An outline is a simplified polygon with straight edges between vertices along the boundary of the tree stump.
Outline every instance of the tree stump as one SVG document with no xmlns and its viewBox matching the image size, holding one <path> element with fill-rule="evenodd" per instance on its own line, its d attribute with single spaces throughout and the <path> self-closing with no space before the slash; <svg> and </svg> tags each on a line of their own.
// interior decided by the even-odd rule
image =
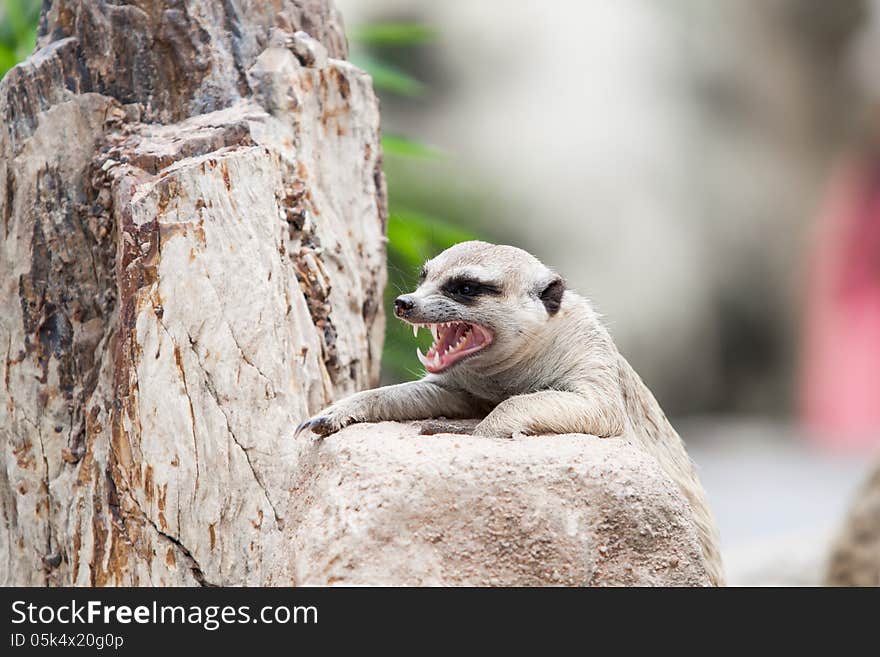
<svg viewBox="0 0 880 657">
<path fill-rule="evenodd" d="M 0 445 L 3 451 L 0 473 L 0 583 L 7 585 L 161 585 L 427 584 L 708 585 L 689 503 L 656 463 L 625 438 L 601 440 L 591 436 L 552 436 L 500 441 L 444 434 L 418 435 L 418 427 L 391 423 L 354 426 L 324 440 L 291 439 L 298 422 L 340 396 L 377 384 L 384 325 L 381 296 L 385 281 L 385 187 L 381 167 L 378 107 L 369 76 L 344 61 L 346 46 L 339 18 L 326 0 L 109 4 L 81 0 L 53 0 L 42 15 L 37 52 L 0 81 L 0 231 Z"/>
<path fill-rule="evenodd" d="M 7 585 L 250 585 L 295 583 L 284 526 L 296 456 L 289 439 L 297 422 L 337 397 L 377 383 L 384 326 L 381 297 L 385 281 L 385 189 L 381 166 L 378 105 L 369 76 L 344 60 L 346 44 L 339 16 L 326 0 L 291 0 L 269 3 L 214 2 L 105 4 L 82 0 L 56 0 L 43 8 L 36 52 L 0 82 L 0 237 L 0 443 L 4 452 L 0 480 L 0 583 Z"/>
</svg>

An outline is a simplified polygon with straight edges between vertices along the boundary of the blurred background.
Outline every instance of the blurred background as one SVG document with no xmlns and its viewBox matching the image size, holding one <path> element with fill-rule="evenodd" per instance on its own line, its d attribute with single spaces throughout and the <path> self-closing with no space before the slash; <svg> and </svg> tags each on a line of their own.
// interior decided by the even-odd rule
<svg viewBox="0 0 880 657">
<path fill-rule="evenodd" d="M 346 21 L 353 61 L 371 72 L 382 102 L 385 163 L 389 187 L 389 297 L 413 288 L 420 263 L 455 241 L 475 237 L 522 246 L 562 273 L 571 287 L 594 300 L 621 349 L 658 398 L 689 447 L 719 521 L 730 580 L 739 584 L 814 583 L 819 581 L 825 548 L 880 443 L 880 29 L 880 1 L 752 0 L 653 2 L 649 0 L 529 2 L 525 0 L 335 0 Z M 0 73 L 30 52 L 40 3 L 28 0 L 0 0 Z M 385 383 L 420 376 L 412 335 L 390 320 L 383 363 Z"/>
</svg>

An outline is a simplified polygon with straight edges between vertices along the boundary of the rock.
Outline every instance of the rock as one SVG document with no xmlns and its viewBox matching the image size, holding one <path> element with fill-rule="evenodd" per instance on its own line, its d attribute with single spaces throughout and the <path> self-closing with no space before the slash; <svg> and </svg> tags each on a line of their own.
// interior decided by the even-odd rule
<svg viewBox="0 0 880 657">
<path fill-rule="evenodd" d="M 381 299 L 385 281 L 385 190 L 381 167 L 378 105 L 369 76 L 345 61 L 344 37 L 331 3 L 320 0 L 256 3 L 247 14 L 235 14 L 235 3 L 192 2 L 133 5 L 57 0 L 44 8 L 37 52 L 0 81 L 0 447 L 4 451 L 0 471 L 0 584 L 159 585 L 292 583 L 283 531 L 296 461 L 281 457 L 297 422 L 335 398 L 377 383 L 384 326 Z M 312 67 L 304 67 L 291 50 L 269 46 L 271 29 L 312 35 L 298 38 L 315 55 Z"/>
<path fill-rule="evenodd" d="M 857 492 L 850 510 L 830 551 L 824 583 L 831 586 L 849 586 L 876 587 L 880 586 L 880 461 L 876 461 L 868 477 Z"/>
<path fill-rule="evenodd" d="M 512 440 L 495 440 L 463 435 L 419 435 L 417 424 L 355 425 L 323 440 L 301 440 L 297 447 L 299 467 L 291 485 L 296 491 L 288 513 L 293 571 L 299 584 L 388 585 L 565 585 L 704 586 L 709 584 L 689 506 L 676 487 L 653 460 L 623 439 L 602 439 L 581 435 L 525 437 Z"/>
</svg>

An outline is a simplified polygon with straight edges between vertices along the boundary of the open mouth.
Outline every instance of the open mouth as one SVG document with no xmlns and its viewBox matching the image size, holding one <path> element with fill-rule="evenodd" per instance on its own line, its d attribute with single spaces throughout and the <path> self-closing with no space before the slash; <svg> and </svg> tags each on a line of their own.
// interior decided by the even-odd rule
<svg viewBox="0 0 880 657">
<path fill-rule="evenodd" d="M 475 324 L 463 322 L 449 322 L 447 323 L 421 324 L 413 324 L 413 333 L 417 336 L 420 327 L 428 327 L 435 341 L 426 355 L 422 354 L 421 350 L 417 348 L 417 357 L 429 373 L 439 373 L 447 369 L 456 363 L 490 345 L 493 339 L 493 334 L 488 328 Z"/>
</svg>

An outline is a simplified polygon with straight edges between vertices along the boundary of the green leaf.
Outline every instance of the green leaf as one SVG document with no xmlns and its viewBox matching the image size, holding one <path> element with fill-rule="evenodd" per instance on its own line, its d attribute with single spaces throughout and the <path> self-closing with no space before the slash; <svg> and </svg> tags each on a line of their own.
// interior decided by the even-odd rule
<svg viewBox="0 0 880 657">
<path fill-rule="evenodd" d="M 375 88 L 406 97 L 419 97 L 425 93 L 425 85 L 408 74 L 390 65 L 384 63 L 366 54 L 360 53 L 351 55 L 351 62 L 367 71 L 372 77 Z"/>
<path fill-rule="evenodd" d="M 0 77 L 6 74 L 6 72 L 18 63 L 18 60 L 15 53 L 11 49 L 0 43 Z"/>
<path fill-rule="evenodd" d="M 407 159 L 435 160 L 444 156 L 440 149 L 389 131 L 382 138 L 383 153 L 390 157 L 385 161 L 393 164 L 386 173 L 391 195 L 391 206 L 387 227 L 388 283 L 384 295 L 385 307 L 390 309 L 396 296 L 415 288 L 418 271 L 425 260 L 456 243 L 476 238 L 471 232 L 457 225 L 410 207 L 401 206 L 397 198 L 418 198 L 424 181 L 408 176 L 398 177 L 391 172 L 412 169 Z M 425 349 L 431 341 L 428 334 L 420 334 L 417 341 L 410 336 L 410 328 L 400 322 L 391 320 L 386 325 L 386 336 L 382 358 L 383 381 L 400 381 L 423 376 L 423 370 L 413 352 L 418 341 Z M 363 26 L 352 33 L 352 42 L 387 53 L 389 47 L 418 45 L 435 39 L 435 33 L 425 26 L 409 23 L 383 23 Z M 369 72 L 377 90 L 402 96 L 417 97 L 425 93 L 425 86 L 411 75 L 364 52 L 355 52 L 351 58 L 352 62 Z M 445 194 L 435 186 L 428 184 L 432 191 L 428 196 L 435 202 Z"/>
<path fill-rule="evenodd" d="M 28 7 L 22 6 L 21 0 L 4 0 L 4 17 L 12 29 L 15 34 L 20 34 L 27 30 L 29 26 L 28 24 L 27 11 Z"/>
<path fill-rule="evenodd" d="M 398 266 L 404 266 L 412 270 L 413 275 L 424 260 L 440 251 L 458 242 L 474 239 L 474 235 L 469 231 L 452 224 L 412 210 L 404 209 L 393 209 L 390 214 L 387 229 L 389 254 L 398 260 Z"/>
<path fill-rule="evenodd" d="M 33 51 L 36 44 L 36 39 L 37 29 L 35 25 L 25 32 L 17 45 L 16 50 L 17 62 L 22 61 L 28 57 Z"/>
<path fill-rule="evenodd" d="M 0 75 L 4 74 L 13 66 L 28 56 L 33 50 L 36 39 L 36 33 L 41 3 L 36 0 L 1 0 L 0 5 Z"/>
<path fill-rule="evenodd" d="M 393 208 L 389 220 L 389 224 L 394 224 L 429 236 L 430 240 L 444 248 L 457 242 L 469 240 L 474 238 L 473 233 L 457 225 L 408 208 Z"/>
<path fill-rule="evenodd" d="M 437 33 L 432 29 L 424 25 L 415 23 L 375 23 L 361 26 L 353 30 L 351 38 L 353 42 L 374 46 L 389 46 L 412 45 L 427 43 L 433 41 Z"/>
<path fill-rule="evenodd" d="M 421 142 L 397 135 L 389 134 L 385 134 L 382 138 L 383 153 L 388 155 L 421 159 L 440 159 L 444 154 L 438 148 L 425 144 Z"/>
<path fill-rule="evenodd" d="M 425 260 L 453 244 L 476 238 L 469 231 L 449 222 L 412 209 L 393 207 L 390 213 L 387 229 L 388 238 L 389 280 L 385 295 L 386 308 L 391 308 L 394 299 L 398 294 L 413 290 L 420 266 Z M 426 350 L 431 341 L 427 334 L 420 334 L 418 340 L 412 339 L 410 327 L 390 319 L 386 326 L 386 337 L 382 360 L 383 375 L 386 380 L 402 381 L 417 378 L 423 375 L 423 370 L 414 355 L 415 346 L 419 345 Z"/>
</svg>

